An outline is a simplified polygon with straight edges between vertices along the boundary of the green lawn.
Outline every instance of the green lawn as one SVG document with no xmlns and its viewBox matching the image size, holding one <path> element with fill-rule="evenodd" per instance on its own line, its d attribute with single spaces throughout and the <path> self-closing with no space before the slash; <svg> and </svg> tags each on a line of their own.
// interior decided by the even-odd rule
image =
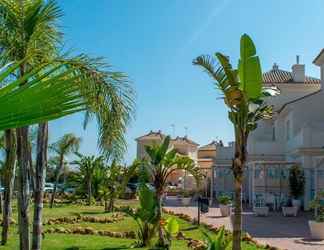
<svg viewBox="0 0 324 250">
<path fill-rule="evenodd" d="M 131 239 L 126 239 L 112 238 L 104 236 L 88 235 L 58 234 L 46 234 L 43 243 L 43 250 L 106 250 L 139 249 L 130 247 L 135 240 Z M 70 205 L 60 205 L 52 209 L 45 206 L 44 211 L 44 220 L 51 218 L 65 217 L 81 215 L 86 216 L 110 216 L 111 214 L 103 212 L 103 207 L 99 206 L 94 206 L 90 207 L 86 206 Z M 74 224 L 51 225 L 47 225 L 43 228 L 58 227 L 68 228 L 77 227 L 90 227 L 96 230 L 106 230 L 116 232 L 136 231 L 136 225 L 132 218 L 125 216 L 125 218 L 119 222 L 106 224 L 98 223 L 81 222 Z M 180 230 L 188 237 L 195 239 L 204 239 L 201 229 L 181 219 L 177 219 L 180 225 Z M 13 225 L 10 232 L 10 239 L 8 245 L 4 247 L 0 245 L 0 250 L 9 250 L 18 249 L 18 242 L 17 227 Z M 177 250 L 185 250 L 189 249 L 185 240 L 174 240 L 173 243 L 172 249 Z M 243 249 L 248 250 L 256 250 L 256 247 L 245 243 L 243 243 Z M 122 205 L 130 205 L 135 206 L 134 201 L 121 201 Z"/>
</svg>

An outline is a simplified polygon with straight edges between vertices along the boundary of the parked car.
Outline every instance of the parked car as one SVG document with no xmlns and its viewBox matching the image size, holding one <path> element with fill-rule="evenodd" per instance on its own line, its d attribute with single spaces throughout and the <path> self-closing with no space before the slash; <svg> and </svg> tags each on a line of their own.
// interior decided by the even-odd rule
<svg viewBox="0 0 324 250">
<path fill-rule="evenodd" d="M 68 187 L 64 188 L 64 193 L 73 194 L 75 193 L 76 189 L 77 188 L 71 187 Z"/>
<path fill-rule="evenodd" d="M 54 184 L 52 183 L 45 183 L 44 190 L 44 192 L 48 193 L 52 193 L 54 189 Z"/>
</svg>

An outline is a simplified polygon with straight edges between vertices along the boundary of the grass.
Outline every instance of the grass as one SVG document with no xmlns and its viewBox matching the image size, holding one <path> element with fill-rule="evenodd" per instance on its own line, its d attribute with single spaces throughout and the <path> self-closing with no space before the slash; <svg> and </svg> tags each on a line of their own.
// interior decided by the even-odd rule
<svg viewBox="0 0 324 250">
<path fill-rule="evenodd" d="M 91 235 L 54 234 L 46 234 L 43 243 L 42 249 L 51 250 L 111 250 L 134 249 L 138 249 L 147 250 L 144 248 L 130 248 L 135 241 L 136 240 L 128 239 L 110 238 L 110 237 Z M 55 208 L 51 209 L 45 206 L 44 211 L 44 220 L 51 218 L 66 217 L 75 216 L 79 214 L 86 216 L 110 216 L 110 213 L 103 213 L 103 207 L 99 206 L 94 206 L 64 205 L 57 205 Z M 119 222 L 106 224 L 98 223 L 81 222 L 76 224 L 47 225 L 43 228 L 56 227 L 62 227 L 66 228 L 77 227 L 90 227 L 99 230 L 106 230 L 116 232 L 136 231 L 137 229 L 136 224 L 131 217 L 125 216 L 125 218 Z M 204 239 L 202 228 L 199 228 L 181 219 L 177 219 L 179 223 L 181 232 L 182 230 L 186 236 L 195 239 Z M 0 250 L 9 250 L 18 249 L 18 243 L 19 241 L 16 226 L 12 226 L 10 230 L 10 240 L 6 246 L 0 246 Z M 172 250 L 188 250 L 187 242 L 183 240 L 173 240 Z M 242 245 L 244 250 L 258 250 L 256 247 L 243 242 Z M 119 205 L 127 205 L 136 206 L 135 201 L 119 201 Z M 210 233 L 212 237 L 215 234 Z M 16 217 L 16 212 L 13 216 Z"/>
</svg>

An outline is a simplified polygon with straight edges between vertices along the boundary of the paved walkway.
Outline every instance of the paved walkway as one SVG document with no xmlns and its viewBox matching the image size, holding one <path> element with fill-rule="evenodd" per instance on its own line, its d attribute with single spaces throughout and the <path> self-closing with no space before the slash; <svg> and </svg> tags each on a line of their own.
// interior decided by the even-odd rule
<svg viewBox="0 0 324 250">
<path fill-rule="evenodd" d="M 270 216 L 266 217 L 255 217 L 252 212 L 243 212 L 243 230 L 247 232 L 260 243 L 272 245 L 281 249 L 296 250 L 324 250 L 324 241 L 316 241 L 310 240 L 310 235 L 308 225 L 308 218 L 310 218 L 310 214 L 303 214 L 296 217 L 284 217 L 279 213 L 270 213 Z M 222 217 L 218 208 L 210 208 L 208 213 L 201 216 L 201 221 L 207 224 L 211 224 L 217 227 L 224 225 L 227 229 L 231 230 L 231 223 L 229 217 Z M 197 207 L 187 207 L 171 205 L 164 207 L 168 210 L 170 210 L 176 213 L 181 213 L 186 214 L 193 218 L 197 218 Z"/>
</svg>

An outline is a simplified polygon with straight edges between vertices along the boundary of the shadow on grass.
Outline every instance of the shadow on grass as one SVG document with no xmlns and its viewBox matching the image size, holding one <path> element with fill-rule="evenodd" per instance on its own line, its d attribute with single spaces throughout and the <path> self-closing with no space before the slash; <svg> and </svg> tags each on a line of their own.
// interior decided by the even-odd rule
<svg viewBox="0 0 324 250">
<path fill-rule="evenodd" d="M 132 248 L 123 245 L 122 246 L 116 247 L 107 247 L 100 250 L 123 250 L 130 249 Z M 72 247 L 65 248 L 64 250 L 82 250 L 83 248 L 83 247 L 81 248 L 76 246 L 72 246 Z"/>
<path fill-rule="evenodd" d="M 120 250 L 125 249 L 123 250 L 128 249 L 132 249 L 129 247 L 125 246 L 121 246 L 119 247 L 109 247 L 101 249 L 103 250 Z"/>
<path fill-rule="evenodd" d="M 198 226 L 190 226 L 192 227 L 185 228 L 180 231 L 190 231 L 195 230 L 199 228 Z"/>
<path fill-rule="evenodd" d="M 105 214 L 103 211 L 83 211 L 79 213 L 81 214 L 88 215 L 92 215 Z"/>
</svg>

